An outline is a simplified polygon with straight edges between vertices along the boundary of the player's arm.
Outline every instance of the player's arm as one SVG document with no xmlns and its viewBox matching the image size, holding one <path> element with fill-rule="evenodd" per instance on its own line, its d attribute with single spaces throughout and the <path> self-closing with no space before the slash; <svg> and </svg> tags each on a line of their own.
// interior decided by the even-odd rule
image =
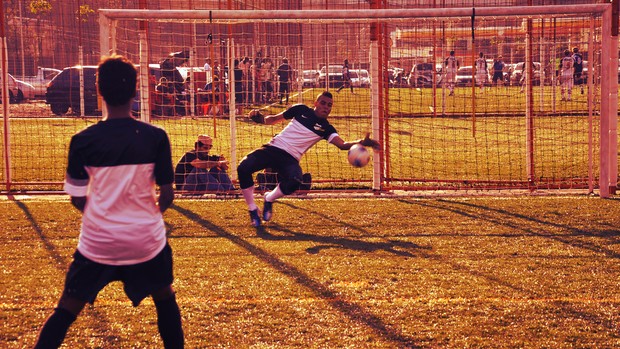
<svg viewBox="0 0 620 349">
<path fill-rule="evenodd" d="M 174 199 L 174 191 L 171 183 L 160 186 L 160 193 L 158 199 L 158 204 L 160 212 L 164 212 L 171 206 Z"/>
<path fill-rule="evenodd" d="M 274 115 L 263 115 L 258 109 L 254 109 L 248 114 L 249 118 L 256 123 L 260 124 L 271 125 L 275 124 L 284 120 L 285 120 L 283 115 L 284 111 Z"/>
<path fill-rule="evenodd" d="M 365 138 L 353 141 L 345 142 L 341 137 L 337 136 L 332 139 L 331 142 L 333 144 L 337 147 L 342 150 L 349 150 L 352 146 L 356 144 L 360 144 L 364 146 L 371 147 L 376 150 L 380 150 L 380 143 L 370 138 L 368 132 L 365 137 Z"/>
</svg>

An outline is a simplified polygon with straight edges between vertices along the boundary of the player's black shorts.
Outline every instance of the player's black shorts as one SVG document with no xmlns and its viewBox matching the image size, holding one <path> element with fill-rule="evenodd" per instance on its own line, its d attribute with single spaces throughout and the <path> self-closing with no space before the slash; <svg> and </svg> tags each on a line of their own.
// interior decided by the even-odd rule
<svg viewBox="0 0 620 349">
<path fill-rule="evenodd" d="M 106 285 L 114 281 L 119 281 L 123 282 L 125 293 L 132 302 L 133 306 L 138 306 L 141 301 L 154 292 L 172 284 L 173 280 L 172 250 L 167 243 L 164 249 L 151 260 L 138 264 L 121 266 L 105 265 L 89 260 L 78 251 L 74 252 L 74 259 L 70 266 L 66 276 L 64 294 L 79 300 L 94 303 L 97 295 Z"/>
<path fill-rule="evenodd" d="M 241 162 L 237 168 L 238 172 L 239 185 L 241 189 L 249 188 L 254 185 L 252 174 L 258 171 L 269 167 L 279 174 L 283 183 L 287 183 L 291 181 L 301 183 L 302 179 L 302 170 L 298 160 L 285 151 L 276 147 L 268 145 L 264 145 L 248 154 Z M 291 191 L 287 190 L 287 185 L 281 188 L 286 195 L 291 194 Z"/>
</svg>

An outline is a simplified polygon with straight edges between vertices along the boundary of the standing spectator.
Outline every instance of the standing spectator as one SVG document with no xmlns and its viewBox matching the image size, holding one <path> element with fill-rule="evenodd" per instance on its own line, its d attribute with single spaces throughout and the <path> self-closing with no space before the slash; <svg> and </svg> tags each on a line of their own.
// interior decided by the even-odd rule
<svg viewBox="0 0 620 349">
<path fill-rule="evenodd" d="M 346 87 L 350 87 L 351 93 L 354 94 L 353 87 L 351 80 L 350 73 L 350 69 L 348 59 L 345 59 L 343 64 L 342 71 L 342 75 L 343 85 L 338 88 L 337 90 L 338 94 L 342 89 Z"/>
<path fill-rule="evenodd" d="M 580 87 L 581 93 L 582 94 L 584 93 L 583 82 L 582 78 L 583 68 L 583 56 L 579 53 L 579 49 L 576 47 L 573 48 L 573 53 L 572 57 L 574 62 L 573 61 L 574 77 L 574 84 L 576 84 Z"/>
<path fill-rule="evenodd" d="M 206 59 L 206 61 L 204 65 L 205 76 L 206 84 L 211 83 L 212 79 L 212 74 L 211 59 Z"/>
<path fill-rule="evenodd" d="M 252 77 L 251 70 L 252 66 L 250 57 L 245 56 L 240 65 L 243 74 L 242 76 L 244 96 L 243 97 L 243 101 L 244 105 L 249 105 L 251 98 L 250 94 L 252 90 Z"/>
<path fill-rule="evenodd" d="M 264 116 L 257 110 L 250 111 L 249 117 L 258 124 L 273 125 L 287 120 L 291 120 L 289 124 L 267 144 L 253 151 L 243 158 L 237 169 L 240 187 L 244 198 L 248 206 L 252 226 L 257 227 L 261 225 L 261 219 L 258 208 L 254 200 L 254 186 L 253 173 L 263 169 L 269 168 L 277 172 L 280 177 L 278 185 L 265 195 L 262 219 L 268 222 L 272 216 L 272 205 L 279 198 L 293 193 L 299 189 L 303 180 L 302 170 L 299 162 L 304 153 L 323 138 L 327 141 L 342 150 L 347 150 L 357 143 L 379 149 L 379 143 L 367 136 L 363 139 L 347 142 L 342 139 L 327 119 L 331 111 L 333 103 L 333 97 L 330 92 L 325 91 L 316 98 L 313 109 L 303 104 L 297 104 L 275 115 Z"/>
<path fill-rule="evenodd" d="M 243 80 L 243 71 L 241 67 L 240 68 L 240 63 L 238 59 L 234 59 L 234 65 L 233 72 L 234 76 L 235 96 L 235 109 L 238 115 L 242 114 L 243 106 L 243 97 L 244 93 L 243 88 L 244 87 Z"/>
<path fill-rule="evenodd" d="M 560 62 L 560 67 L 561 97 L 562 101 L 566 100 L 571 101 L 572 99 L 572 92 L 574 76 L 574 71 L 573 67 L 574 63 L 573 57 L 571 57 L 571 53 L 568 49 L 564 51 L 564 56 Z M 567 94 L 567 98 L 565 97 Z"/>
<path fill-rule="evenodd" d="M 485 85 L 488 81 L 488 76 L 489 74 L 486 60 L 483 52 L 479 52 L 479 58 L 475 60 L 476 76 L 476 82 L 479 84 L 481 91 L 484 91 L 484 87 Z"/>
<path fill-rule="evenodd" d="M 260 69 L 260 77 L 262 93 L 261 103 L 268 103 L 272 101 L 273 95 L 273 86 L 272 82 L 273 70 L 273 64 L 270 58 L 268 57 L 263 59 Z"/>
<path fill-rule="evenodd" d="M 213 146 L 212 138 L 206 135 L 199 135 L 197 140 L 194 145 L 194 149 L 186 152 L 176 165 L 175 170 L 175 181 L 176 189 L 192 192 L 212 191 L 225 192 L 235 190 L 230 178 L 226 172 L 228 169 L 228 163 L 223 156 L 213 155 L 208 155 Z"/>
<path fill-rule="evenodd" d="M 288 104 L 289 100 L 290 86 L 292 78 L 292 69 L 288 62 L 288 58 L 283 58 L 282 63 L 277 69 L 277 73 L 279 80 L 279 104 L 283 104 L 282 99 L 284 96 L 286 99 L 286 104 Z"/>
<path fill-rule="evenodd" d="M 444 62 L 446 74 L 446 85 L 450 91 L 449 95 L 452 96 L 454 95 L 454 90 L 456 83 L 456 75 L 458 70 L 460 66 L 460 62 L 458 60 L 455 56 L 455 51 L 450 51 L 450 55 Z"/>
<path fill-rule="evenodd" d="M 184 338 L 180 313 L 173 288 L 173 264 L 172 251 L 167 241 L 166 230 L 162 214 L 172 204 L 174 197 L 172 184 L 174 179 L 169 138 L 164 130 L 132 118 L 131 104 L 136 92 L 137 73 L 132 62 L 121 56 L 103 58 L 98 68 L 97 88 L 106 105 L 107 114 L 101 121 L 74 135 L 70 143 L 64 189 L 71 197 L 71 204 L 83 213 L 79 242 L 66 276 L 64 289 L 57 306 L 40 331 L 35 348 L 57 348 L 62 344 L 69 328 L 87 303 L 93 303 L 101 290 L 112 281 L 121 281 L 124 285 L 124 291 L 135 307 L 145 298 L 151 295 L 156 309 L 158 328 L 165 348 L 184 348 Z M 156 196 L 156 184 L 160 189 L 160 195 Z"/>
<path fill-rule="evenodd" d="M 503 57 L 504 56 L 500 55 L 494 60 L 493 67 L 493 75 L 492 80 L 493 84 L 497 86 L 498 83 L 502 85 L 504 84 L 504 72 L 505 64 L 503 61 Z"/>
<path fill-rule="evenodd" d="M 525 86 L 527 81 L 529 81 L 528 75 L 529 73 L 526 67 L 526 64 L 524 63 L 522 72 L 521 77 L 519 81 L 520 87 L 521 85 L 520 92 L 524 92 L 525 90 Z M 534 62 L 532 62 L 531 65 L 531 71 L 533 75 L 531 76 L 535 77 L 535 72 L 537 68 Z"/>
</svg>

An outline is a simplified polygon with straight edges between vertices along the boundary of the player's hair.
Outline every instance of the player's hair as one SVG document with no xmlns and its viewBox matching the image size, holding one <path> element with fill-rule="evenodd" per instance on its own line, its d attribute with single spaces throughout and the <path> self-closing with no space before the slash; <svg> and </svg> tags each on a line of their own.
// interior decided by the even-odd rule
<svg viewBox="0 0 620 349">
<path fill-rule="evenodd" d="M 137 72 L 132 62 L 128 59 L 119 55 L 113 55 L 108 57 L 104 57 L 99 64 L 97 72 L 97 86 L 99 92 L 107 104 L 114 106 L 119 106 L 127 103 L 136 96 L 136 92 Z"/>
<path fill-rule="evenodd" d="M 332 99 L 333 99 L 333 96 L 331 92 L 327 91 L 323 91 L 320 95 L 317 96 L 317 99 L 322 96 Z"/>
<path fill-rule="evenodd" d="M 570 54 L 570 52 L 567 48 L 564 52 L 565 56 L 569 56 Z"/>
<path fill-rule="evenodd" d="M 573 50 L 574 53 L 576 53 L 580 50 L 576 47 L 574 47 Z"/>
</svg>

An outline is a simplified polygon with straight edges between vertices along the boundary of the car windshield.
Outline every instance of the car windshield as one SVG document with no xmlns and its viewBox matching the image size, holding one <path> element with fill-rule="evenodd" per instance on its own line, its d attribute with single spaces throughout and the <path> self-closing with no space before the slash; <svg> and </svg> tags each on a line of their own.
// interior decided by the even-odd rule
<svg viewBox="0 0 620 349">
<path fill-rule="evenodd" d="M 461 68 L 458 70 L 458 74 L 463 75 L 467 75 L 472 73 L 472 68 L 470 67 L 463 67 L 465 68 Z"/>
<path fill-rule="evenodd" d="M 349 76 L 352 78 L 358 78 L 358 73 L 355 71 L 350 71 Z"/>
<path fill-rule="evenodd" d="M 433 65 L 430 63 L 423 63 L 421 64 L 417 64 L 416 69 L 419 70 L 433 70 Z"/>
<path fill-rule="evenodd" d="M 316 74 L 316 72 L 312 71 L 304 71 L 303 74 L 305 78 L 314 78 L 314 77 Z"/>
</svg>

